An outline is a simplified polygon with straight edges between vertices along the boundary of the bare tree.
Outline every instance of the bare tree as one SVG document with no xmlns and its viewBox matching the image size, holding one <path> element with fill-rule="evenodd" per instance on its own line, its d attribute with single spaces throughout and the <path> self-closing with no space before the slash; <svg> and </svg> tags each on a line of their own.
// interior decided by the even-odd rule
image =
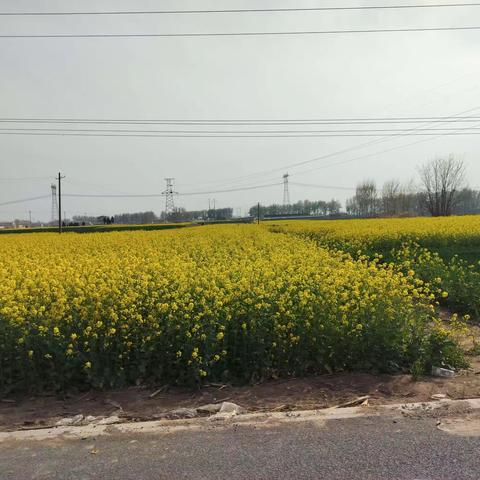
<svg viewBox="0 0 480 480">
<path fill-rule="evenodd" d="M 377 190 L 375 182 L 372 180 L 366 180 L 357 185 L 356 190 L 356 202 L 358 206 L 359 215 L 363 217 L 368 217 L 375 216 L 378 212 L 378 205 Z"/>
<path fill-rule="evenodd" d="M 394 179 L 387 182 L 383 185 L 382 192 L 382 204 L 383 214 L 387 216 L 394 216 L 400 214 L 400 206 L 401 186 L 399 181 Z"/>
<path fill-rule="evenodd" d="M 426 203 L 428 210 L 432 216 L 446 216 L 451 215 L 457 196 L 458 191 L 462 188 L 465 178 L 465 167 L 463 161 L 455 159 L 452 154 L 447 158 L 440 158 L 432 160 L 424 165 L 419 169 L 421 180 L 423 184 Z"/>
<path fill-rule="evenodd" d="M 326 204 L 326 206 L 328 210 L 329 215 L 337 215 L 340 213 L 341 207 L 341 203 L 338 201 L 334 199 L 331 200 L 331 201 Z"/>
</svg>

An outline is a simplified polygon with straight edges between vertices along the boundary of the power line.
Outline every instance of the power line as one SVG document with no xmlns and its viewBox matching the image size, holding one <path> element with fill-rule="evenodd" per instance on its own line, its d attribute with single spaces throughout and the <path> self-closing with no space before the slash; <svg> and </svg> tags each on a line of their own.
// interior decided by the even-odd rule
<svg viewBox="0 0 480 480">
<path fill-rule="evenodd" d="M 320 185 L 304 183 L 294 182 L 290 182 L 290 184 L 298 186 L 308 187 L 324 189 L 348 190 L 355 190 L 355 188 L 354 187 L 334 186 Z"/>
<path fill-rule="evenodd" d="M 393 151 L 429 141 L 445 136 L 445 134 L 440 134 L 434 137 L 425 138 L 412 142 L 406 144 L 393 147 L 379 151 L 366 154 L 352 158 L 328 164 L 319 166 L 312 169 L 301 172 L 297 172 L 297 175 L 305 174 L 321 169 L 341 165 L 363 159 L 368 158 Z"/>
<path fill-rule="evenodd" d="M 256 172 L 252 174 L 237 177 L 237 182 L 241 181 L 242 183 L 260 175 L 271 174 L 287 169 L 293 168 L 344 154 L 355 150 L 391 140 L 396 137 L 386 137 L 382 136 L 382 137 L 359 144 L 340 150 L 309 159 L 272 169 Z M 474 107 L 451 115 L 452 121 L 472 112 L 478 111 L 480 107 Z M 442 134 L 435 137 L 429 137 L 413 143 L 411 144 L 419 143 L 427 141 L 434 140 L 443 136 Z M 405 130 L 405 136 L 408 136 L 408 132 L 414 131 L 415 129 L 421 127 L 417 127 Z M 301 174 L 316 170 L 323 167 L 317 167 L 317 168 L 298 173 L 297 174 Z M 397 146 L 389 150 L 394 150 L 398 148 L 403 148 L 403 146 Z M 376 155 L 377 153 L 375 152 L 366 156 Z M 328 166 L 332 166 L 337 164 L 327 165 Z M 437 123 L 434 121 L 430 123 Z M 444 118 L 450 118 L 448 117 L 441 117 Z M 410 144 L 405 145 L 409 146 Z"/>
<path fill-rule="evenodd" d="M 165 195 L 161 193 L 149 194 L 83 194 L 71 193 L 73 194 L 64 193 L 63 196 L 66 197 L 90 198 L 150 198 L 161 197 Z"/>
<path fill-rule="evenodd" d="M 245 179 L 264 174 L 269 174 L 281 171 L 285 169 L 289 169 L 323 160 L 350 152 L 355 150 L 391 140 L 394 137 L 383 137 L 365 142 L 340 150 L 309 159 L 283 166 L 249 175 L 242 177 Z M 451 116 L 452 119 L 458 118 L 463 115 L 478 111 L 480 107 L 475 107 L 459 112 Z M 439 136 L 420 140 L 420 142 L 425 141 L 433 140 L 442 136 L 441 133 Z M 415 130 L 415 128 L 405 130 L 405 135 L 408 135 L 408 133 Z M 393 149 L 402 147 L 399 147 L 394 147 Z M 436 123 L 435 121 L 430 123 Z"/>
<path fill-rule="evenodd" d="M 412 133 L 351 133 L 343 134 L 339 133 L 311 134 L 307 133 L 295 134 L 247 134 L 209 134 L 146 134 L 106 134 L 85 133 L 43 132 L 28 131 L 26 132 L 10 132 L 0 131 L 0 135 L 41 136 L 59 136 L 66 137 L 70 136 L 81 137 L 122 137 L 120 138 L 128 137 L 133 138 L 137 137 L 156 138 L 230 138 L 324 138 L 347 137 L 393 137 L 416 136 L 435 136 L 436 132 Z M 454 136 L 479 135 L 480 131 L 452 131 L 442 133 L 445 135 Z"/>
<path fill-rule="evenodd" d="M 308 160 L 289 165 L 290 168 L 332 157 L 341 154 L 382 141 L 382 139 L 376 139 L 378 140 L 371 141 L 345 149 Z M 423 139 L 417 142 L 399 146 L 379 152 L 375 152 L 359 157 L 334 164 L 323 166 L 323 168 L 355 160 L 360 158 L 364 158 L 400 148 L 403 148 L 418 143 L 435 139 L 444 135 L 445 133 L 432 138 Z M 234 182 L 230 179 L 223 180 L 222 183 L 238 183 L 238 181 L 244 182 L 253 177 L 267 173 L 271 173 L 286 168 L 286 166 L 281 166 L 283 167 L 262 172 L 258 172 L 244 176 L 236 178 Z M 472 116 L 468 117 L 462 117 L 460 116 L 479 109 L 476 107 L 471 109 L 461 112 L 450 117 L 430 117 L 444 120 L 450 118 L 451 118 L 452 122 L 461 118 L 477 118 Z M 402 136 L 408 136 L 409 130 L 406 130 Z M 406 117 L 381 117 L 384 118 L 408 118 Z M 389 137 L 383 137 L 383 140 L 389 140 Z M 299 172 L 298 174 L 306 173 L 313 170 L 310 170 L 306 172 Z M 210 192 L 198 192 L 197 194 L 209 193 Z M 244 190 L 236 188 L 234 191 Z M 414 117 L 417 118 L 428 118 L 426 117 Z M 312 169 L 317 171 L 318 168 Z M 211 193 L 216 193 L 216 191 Z"/>
<path fill-rule="evenodd" d="M 44 214 L 48 211 L 46 210 L 28 210 L 24 209 L 20 210 L 6 210 L 2 209 L 0 212 L 0 215 L 11 214 L 16 214 L 27 215 L 30 213 L 37 214 Z"/>
<path fill-rule="evenodd" d="M 50 195 L 42 195 L 44 196 L 40 196 L 27 198 L 0 203 L 0 206 L 15 204 L 21 203 L 25 203 L 31 201 L 39 200 L 41 199 L 50 198 Z"/>
<path fill-rule="evenodd" d="M 234 135 L 253 134 L 284 134 L 307 133 L 315 134 L 318 133 L 372 133 L 383 132 L 392 133 L 405 132 L 405 129 L 374 129 L 370 128 L 358 129 L 338 129 L 316 130 L 225 130 L 154 130 L 106 129 L 88 129 L 48 128 L 35 128 L 31 127 L 25 128 L 16 127 L 8 128 L 0 128 L 0 132 L 55 132 L 59 133 L 68 132 L 112 133 L 142 133 L 175 134 L 200 134 L 211 135 L 230 134 Z M 443 127 L 437 128 L 419 127 L 414 130 L 420 132 L 429 131 L 475 131 L 480 129 L 476 127 L 468 126 L 464 127 Z M 476 122 L 480 121 L 479 117 Z"/>
<path fill-rule="evenodd" d="M 300 124 L 331 124 L 338 125 L 362 123 L 368 124 L 403 123 L 407 123 L 456 122 L 475 122 L 480 120 L 480 116 L 460 116 L 416 117 L 333 117 L 306 119 L 308 118 L 288 119 L 118 119 L 66 118 L 20 118 L 8 117 L 0 118 L 0 123 L 33 123 L 58 124 L 62 123 L 85 124 L 148 124 L 189 125 L 267 125 Z"/>
<path fill-rule="evenodd" d="M 431 138 L 423 139 L 422 140 L 405 145 L 398 146 L 378 152 L 376 152 L 340 162 L 323 166 L 304 172 L 300 172 L 300 174 L 319 169 L 350 162 L 359 159 L 365 158 L 401 148 L 404 148 L 414 144 L 435 139 L 447 135 L 452 135 L 459 134 L 456 132 L 444 132 Z M 339 151 L 324 155 L 323 156 L 289 165 L 288 167 L 295 167 L 348 152 L 367 145 L 376 143 L 380 140 L 376 140 L 352 147 Z M 255 188 L 263 188 L 263 186 L 257 186 L 253 187 L 239 188 L 218 191 L 200 192 L 189 193 L 192 195 L 201 194 L 220 193 L 232 191 L 240 191 Z M 259 172 L 242 177 L 240 179 L 247 181 L 247 179 L 264 173 L 272 173 L 280 169 L 284 169 L 285 166 L 265 172 Z M 410 136 L 415 129 L 410 129 L 396 136 Z M 479 109 L 476 107 L 460 113 L 457 115 L 462 115 Z M 159 196 L 157 193 L 152 195 L 131 195 L 134 197 L 144 197 Z M 129 195 L 122 194 L 120 195 L 109 195 L 111 196 L 128 197 Z M 383 140 L 388 140 L 388 137 L 382 136 Z M 452 120 L 457 117 L 452 116 Z M 278 184 L 274 183 L 272 186 Z"/>
<path fill-rule="evenodd" d="M 242 13 L 268 13 L 329 11 L 373 10 L 383 10 L 429 8 L 441 8 L 446 7 L 450 8 L 463 7 L 471 7 L 480 6 L 480 3 L 458 3 L 440 4 L 435 4 L 388 5 L 366 6 L 321 7 L 292 8 L 261 8 L 239 9 L 219 9 L 197 10 L 147 10 L 101 11 L 83 11 L 31 12 L 0 12 L 0 16 L 64 16 L 97 15 L 148 15 L 153 14 L 157 15 L 170 14 L 219 14 Z"/>
<path fill-rule="evenodd" d="M 142 194 L 79 194 L 74 193 L 70 194 L 62 194 L 66 197 L 91 198 L 148 198 L 161 197 L 165 195 L 164 193 Z M 178 192 L 177 194 L 181 196 L 187 196 L 211 194 L 226 193 L 241 191 L 258 189 L 281 185 L 282 183 L 277 182 L 277 183 L 258 185 L 247 187 L 227 189 L 213 190 L 209 191 L 205 191 L 183 192 L 185 193 Z"/>
<path fill-rule="evenodd" d="M 403 28 L 381 29 L 359 29 L 337 30 L 285 31 L 274 31 L 268 32 L 264 31 L 250 32 L 225 32 L 171 33 L 136 33 L 114 34 L 1 34 L 0 38 L 7 38 L 11 39 L 22 38 L 134 38 L 132 37 L 140 38 L 155 37 L 159 38 L 186 37 L 226 37 L 233 36 L 237 37 L 242 36 L 290 36 L 313 35 L 355 34 L 386 33 L 406 33 L 440 31 L 475 31 L 480 29 L 480 26 L 449 26 L 447 27 L 419 27 Z"/>
<path fill-rule="evenodd" d="M 6 182 L 25 181 L 34 181 L 51 179 L 53 177 L 47 176 L 43 177 L 9 177 L 11 178 L 4 177 L 0 178 L 0 182 Z"/>
<path fill-rule="evenodd" d="M 451 123 L 456 123 L 459 121 L 472 121 L 480 118 L 476 116 L 465 116 L 465 114 L 479 109 L 477 107 L 459 113 L 452 116 L 428 117 L 352 117 L 315 119 L 315 121 L 355 121 L 364 120 L 369 122 L 389 120 L 390 121 L 430 121 L 430 123 Z M 244 183 L 248 181 L 253 177 L 267 173 L 273 173 L 287 168 L 291 168 L 316 161 L 328 158 L 345 153 L 380 142 L 384 140 L 386 141 L 394 137 L 385 137 L 381 138 L 318 157 L 279 168 L 238 177 L 234 179 L 225 179 L 220 182 L 225 183 Z M 70 121 L 77 122 L 92 121 L 96 122 L 100 121 L 110 122 L 123 121 L 121 122 L 133 121 L 124 119 L 120 120 L 76 119 L 69 119 L 21 118 L 23 119 L 9 117 L 0 119 L 0 121 L 38 121 L 47 122 Z M 239 120 L 227 120 L 223 119 L 217 121 L 226 122 L 231 122 Z M 291 119 L 287 121 L 297 121 L 306 119 Z M 201 122 L 208 121 L 212 120 L 194 120 Z M 263 119 L 262 122 L 271 121 Z M 407 129 L 402 136 L 407 134 Z M 246 120 L 241 121 L 253 121 L 250 119 Z M 402 146 L 393 148 L 402 148 Z"/>
</svg>

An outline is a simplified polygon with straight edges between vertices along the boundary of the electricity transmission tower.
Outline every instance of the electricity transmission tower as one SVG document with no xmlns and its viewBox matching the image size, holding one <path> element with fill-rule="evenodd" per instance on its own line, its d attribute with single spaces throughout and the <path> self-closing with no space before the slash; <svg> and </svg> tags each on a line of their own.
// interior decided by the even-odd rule
<svg viewBox="0 0 480 480">
<path fill-rule="evenodd" d="M 165 223 L 169 215 L 174 212 L 174 196 L 177 192 L 173 192 L 173 184 L 174 178 L 168 177 L 170 178 L 165 178 L 166 184 L 166 189 L 162 193 L 165 197 Z"/>
<path fill-rule="evenodd" d="M 283 183 L 284 187 L 283 200 L 283 205 L 285 206 L 290 204 L 290 200 L 288 182 L 289 174 L 287 173 L 283 175 Z"/>
<path fill-rule="evenodd" d="M 51 194 L 52 198 L 51 205 L 51 222 L 54 223 L 58 220 L 59 210 L 57 196 L 57 187 L 55 184 L 51 184 Z"/>
<path fill-rule="evenodd" d="M 57 207 L 58 219 L 58 232 L 62 234 L 62 201 L 61 184 L 61 180 L 66 177 L 61 175 L 60 171 L 57 176 L 58 186 L 58 203 Z"/>
</svg>

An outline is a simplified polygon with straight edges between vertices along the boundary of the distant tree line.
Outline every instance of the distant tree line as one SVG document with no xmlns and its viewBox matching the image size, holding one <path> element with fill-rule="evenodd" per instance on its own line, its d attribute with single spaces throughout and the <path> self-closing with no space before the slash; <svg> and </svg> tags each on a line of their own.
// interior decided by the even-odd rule
<svg viewBox="0 0 480 480">
<path fill-rule="evenodd" d="M 387 182 L 381 189 L 377 189 L 375 183 L 370 181 L 364 181 L 357 187 L 355 196 L 346 201 L 346 212 L 351 216 L 364 218 L 373 217 L 425 216 L 441 216 L 475 214 L 480 214 L 480 192 L 466 187 L 456 192 L 453 203 L 443 203 L 430 198 L 426 192 L 420 191 L 411 191 L 406 187 L 394 181 Z M 399 189 L 392 190 L 393 184 Z"/>
<path fill-rule="evenodd" d="M 189 211 L 183 208 L 177 208 L 166 216 L 164 211 L 162 212 L 159 221 L 165 221 L 165 217 L 168 222 L 204 221 L 215 221 L 230 220 L 233 216 L 233 208 L 228 207 L 224 208 Z"/>
<path fill-rule="evenodd" d="M 71 221 L 64 221 L 63 224 L 65 226 L 71 226 L 94 225 L 108 225 L 112 224 L 117 223 L 114 216 L 101 215 L 101 216 L 76 215 L 74 214 Z"/>
<path fill-rule="evenodd" d="M 153 211 L 146 211 L 144 212 L 128 213 L 118 214 L 113 216 L 115 224 L 146 224 L 157 223 L 158 219 Z"/>
<path fill-rule="evenodd" d="M 156 223 L 158 220 L 155 214 L 151 210 L 146 212 L 141 212 L 117 214 L 113 216 L 102 215 L 98 216 L 76 215 L 72 217 L 72 225 L 99 225 L 106 224 L 104 225 L 115 224 L 145 224 Z"/>
<path fill-rule="evenodd" d="M 332 200 L 327 202 L 322 200 L 312 201 L 308 200 L 299 201 L 293 204 L 285 205 L 280 204 L 264 205 L 260 205 L 260 216 L 262 217 L 269 216 L 300 215 L 327 216 L 337 215 L 340 213 L 342 206 L 340 202 L 336 200 Z M 250 216 L 256 217 L 258 214 L 258 205 L 254 205 L 249 210 Z"/>
<path fill-rule="evenodd" d="M 111 217 L 103 215 L 99 216 L 75 215 L 72 219 L 72 224 L 81 225 L 88 225 L 109 224 L 113 223 L 118 224 L 147 224 L 160 223 L 165 221 L 172 222 L 200 221 L 219 220 L 228 220 L 232 218 L 233 214 L 233 208 L 223 208 L 206 210 L 188 211 L 183 208 L 176 208 L 173 212 L 166 215 L 162 211 L 159 217 L 152 211 L 117 214 Z"/>
<path fill-rule="evenodd" d="M 365 218 L 371 217 L 416 216 L 428 215 L 439 216 L 474 214 L 480 213 L 480 192 L 465 186 L 465 168 L 463 162 L 455 159 L 452 155 L 447 158 L 434 159 L 419 168 L 421 185 L 417 187 L 411 182 L 403 186 L 398 180 L 391 180 L 385 183 L 381 189 L 377 188 L 376 183 L 372 180 L 366 180 L 357 185 L 355 195 L 346 201 L 346 211 L 350 216 Z"/>
<path fill-rule="evenodd" d="M 355 195 L 346 201 L 346 211 L 348 215 L 363 218 L 383 216 L 389 217 L 400 216 L 408 216 L 423 215 L 427 213 L 425 207 L 424 196 L 422 193 L 415 190 L 412 184 L 402 185 L 398 180 L 392 180 L 385 183 L 381 189 L 378 189 L 376 183 L 372 180 L 366 180 L 357 185 Z"/>
</svg>

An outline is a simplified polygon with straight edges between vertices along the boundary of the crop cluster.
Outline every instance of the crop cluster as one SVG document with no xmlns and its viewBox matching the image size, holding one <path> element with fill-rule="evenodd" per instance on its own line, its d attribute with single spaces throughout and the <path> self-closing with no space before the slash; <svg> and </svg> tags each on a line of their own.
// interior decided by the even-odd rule
<svg viewBox="0 0 480 480">
<path fill-rule="evenodd" d="M 402 243 L 415 242 L 426 248 L 437 250 L 448 259 L 459 254 L 465 256 L 472 260 L 480 261 L 480 216 L 462 216 L 460 217 L 438 217 L 434 218 L 426 217 L 402 218 L 341 220 L 329 221 L 271 221 L 267 223 L 270 230 L 279 231 L 286 231 L 304 236 L 309 236 L 315 240 L 331 248 L 337 248 L 355 255 L 359 252 L 368 255 L 381 254 L 389 257 L 393 248 L 398 248 Z"/>
<path fill-rule="evenodd" d="M 365 255 L 369 258 L 378 258 L 384 263 L 390 263 L 399 271 L 406 273 L 413 271 L 416 278 L 429 283 L 435 291 L 437 300 L 452 310 L 469 315 L 480 316 L 480 216 L 463 216 L 458 217 L 379 219 L 333 221 L 271 222 L 267 227 L 272 231 L 285 233 L 313 240 L 323 247 L 350 253 L 355 259 Z"/>
</svg>

